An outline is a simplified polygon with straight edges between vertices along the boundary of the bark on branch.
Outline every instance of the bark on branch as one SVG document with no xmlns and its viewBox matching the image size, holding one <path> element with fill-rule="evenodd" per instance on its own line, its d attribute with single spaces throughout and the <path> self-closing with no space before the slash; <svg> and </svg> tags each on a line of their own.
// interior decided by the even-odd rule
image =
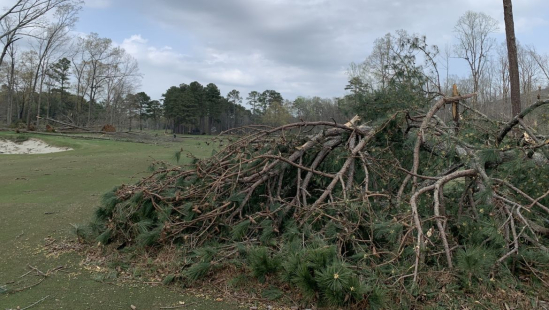
<svg viewBox="0 0 549 310">
<path fill-rule="evenodd" d="M 546 104 L 549 104 L 549 100 L 545 100 L 541 101 L 538 101 L 529 107 L 525 109 L 517 115 L 501 129 L 496 139 L 496 145 L 499 145 L 507 134 L 512 128 L 518 124 L 520 120 L 533 111 L 537 108 Z"/>
</svg>

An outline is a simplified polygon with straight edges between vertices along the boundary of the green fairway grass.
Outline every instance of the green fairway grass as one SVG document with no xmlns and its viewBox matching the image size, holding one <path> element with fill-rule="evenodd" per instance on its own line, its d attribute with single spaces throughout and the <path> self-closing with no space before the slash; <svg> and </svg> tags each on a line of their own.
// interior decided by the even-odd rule
<svg viewBox="0 0 549 310">
<path fill-rule="evenodd" d="M 148 174 L 147 168 L 155 160 L 169 161 L 175 165 L 174 153 L 182 148 L 198 157 L 209 157 L 213 148 L 202 142 L 207 138 L 200 136 L 178 137 L 177 142 L 152 143 L 148 144 L 102 140 L 87 140 L 56 136 L 28 135 L 53 145 L 74 148 L 70 151 L 48 154 L 26 155 L 0 155 L 0 310 L 24 308 L 38 302 L 32 309 L 131 309 L 132 304 L 136 309 L 156 309 L 184 304 L 188 304 L 184 309 L 237 309 L 237 306 L 202 296 L 196 296 L 176 287 L 153 286 L 134 281 L 103 280 L 97 273 L 81 264 L 84 257 L 75 252 L 59 255 L 46 255 L 44 245 L 52 240 L 75 239 L 71 224 L 85 224 L 91 220 L 102 194 L 123 183 L 134 183 Z M 15 138 L 15 133 L 0 132 L 0 139 Z M 187 156 L 182 156 L 182 161 L 188 161 Z"/>
</svg>

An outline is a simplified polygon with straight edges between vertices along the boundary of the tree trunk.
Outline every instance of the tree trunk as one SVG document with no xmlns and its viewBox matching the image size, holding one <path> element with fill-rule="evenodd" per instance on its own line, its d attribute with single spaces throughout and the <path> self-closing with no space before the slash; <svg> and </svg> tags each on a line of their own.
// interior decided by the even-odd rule
<svg viewBox="0 0 549 310">
<path fill-rule="evenodd" d="M 92 102 L 90 99 L 88 106 L 88 117 L 87 124 L 88 128 L 90 126 L 91 118 L 91 116 Z"/>
<path fill-rule="evenodd" d="M 8 89 L 8 94 L 6 118 L 6 122 L 7 126 L 10 126 L 12 122 L 12 106 L 13 108 L 12 99 L 12 93 L 11 89 Z"/>
<path fill-rule="evenodd" d="M 48 86 L 48 93 L 47 102 L 46 117 L 49 118 L 50 118 L 50 113 L 51 101 L 50 103 L 51 97 L 51 90 Z"/>
<path fill-rule="evenodd" d="M 140 102 L 139 117 L 139 126 L 141 132 L 143 129 L 142 124 L 143 106 Z"/>
<path fill-rule="evenodd" d="M 13 57 L 10 66 L 10 70 L 8 84 L 8 107 L 7 120 L 7 124 L 9 127 L 12 123 L 13 109 L 13 99 L 14 81 L 15 63 L 13 59 Z"/>
<path fill-rule="evenodd" d="M 28 129 L 30 130 L 31 126 L 31 115 L 32 107 L 34 100 L 34 92 L 31 88 L 31 93 L 29 94 L 27 106 L 26 108 L 27 108 L 26 120 L 27 128 Z"/>
<path fill-rule="evenodd" d="M 19 100 L 18 101 L 18 120 L 19 120 L 23 121 L 24 117 L 25 113 L 24 115 L 26 104 L 26 99 L 24 95 L 23 94 L 23 98 Z"/>
<path fill-rule="evenodd" d="M 37 110 L 37 122 L 36 120 L 37 127 L 37 129 L 40 124 L 40 114 L 41 104 L 42 94 L 43 82 L 43 78 L 41 78 L 39 89 L 38 97 Z"/>
<path fill-rule="evenodd" d="M 130 128 L 127 130 L 131 132 L 132 128 L 132 118 L 131 107 L 129 110 L 129 127 Z"/>
<path fill-rule="evenodd" d="M 514 24 L 512 8 L 512 0 L 503 0 L 504 12 L 504 17 L 506 32 L 506 37 L 508 54 L 509 64 L 509 70 L 511 90 L 512 117 L 518 115 L 521 111 L 520 86 L 518 64 L 516 41 L 514 28 Z"/>
</svg>

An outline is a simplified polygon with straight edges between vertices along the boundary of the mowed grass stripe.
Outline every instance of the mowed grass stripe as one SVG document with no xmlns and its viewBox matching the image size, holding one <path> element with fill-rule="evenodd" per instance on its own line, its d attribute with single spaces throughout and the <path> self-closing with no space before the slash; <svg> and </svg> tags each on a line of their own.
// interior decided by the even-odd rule
<svg viewBox="0 0 549 310">
<path fill-rule="evenodd" d="M 237 307 L 199 297 L 183 295 L 181 290 L 138 284 L 103 283 L 96 281 L 97 275 L 81 266 L 82 257 L 75 253 L 65 254 L 58 257 L 47 257 L 42 250 L 45 238 L 72 238 L 70 224 L 86 223 L 91 219 L 103 193 L 123 183 L 134 183 L 148 174 L 147 168 L 155 159 L 174 163 L 173 154 L 181 148 L 201 158 L 211 156 L 212 148 L 201 141 L 206 137 L 178 138 L 179 142 L 151 144 L 97 140 L 83 140 L 55 136 L 27 135 L 57 146 L 71 147 L 75 150 L 59 153 L 28 155 L 0 155 L 0 286 L 9 287 L 8 282 L 16 280 L 33 266 L 44 272 L 63 265 L 67 272 L 56 272 L 37 286 L 12 294 L 0 294 L 0 309 L 22 308 L 50 295 L 36 307 L 42 309 L 129 309 L 131 304 L 140 309 L 157 309 L 161 306 L 177 305 L 180 301 L 195 302 L 193 309 L 236 309 Z M 27 276 L 19 286 L 31 285 L 39 279 Z M 14 135 L 1 131 L 0 139 Z M 182 163 L 188 161 L 188 157 L 182 156 Z"/>
</svg>

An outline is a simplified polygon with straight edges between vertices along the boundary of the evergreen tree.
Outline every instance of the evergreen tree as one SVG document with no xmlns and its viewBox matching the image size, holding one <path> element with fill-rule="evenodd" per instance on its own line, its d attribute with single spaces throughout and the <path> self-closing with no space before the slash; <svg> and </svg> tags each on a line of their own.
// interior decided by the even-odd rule
<svg viewBox="0 0 549 310">
<path fill-rule="evenodd" d="M 178 132 L 178 128 L 180 121 L 181 108 L 183 104 L 182 99 L 183 89 L 189 86 L 185 84 L 181 84 L 179 87 L 175 86 L 170 87 L 162 96 L 164 97 L 164 114 L 166 118 L 171 120 L 173 128 L 172 129 L 174 133 Z"/>
<path fill-rule="evenodd" d="M 138 110 L 139 122 L 139 127 L 141 131 L 142 129 L 142 121 L 145 116 L 146 118 L 146 108 L 149 103 L 152 99 L 144 92 L 140 92 L 136 94 L 136 98 Z"/>
<path fill-rule="evenodd" d="M 221 99 L 222 99 L 220 91 L 217 86 L 213 83 L 208 83 L 204 89 L 204 107 L 206 111 L 206 116 L 204 121 L 206 130 L 205 130 L 207 134 L 211 134 L 212 126 L 214 122 L 220 122 L 220 117 L 223 111 L 222 103 Z"/>
<path fill-rule="evenodd" d="M 283 102 L 283 98 L 280 93 L 277 92 L 273 90 L 266 90 L 260 94 L 258 99 L 259 105 L 261 109 L 261 114 L 265 113 L 267 109 L 273 102 L 277 102 L 281 103 Z"/>
<path fill-rule="evenodd" d="M 145 114 L 146 118 L 154 119 L 153 120 L 154 124 L 154 128 L 156 129 L 158 124 L 158 119 L 160 116 L 162 112 L 162 108 L 163 108 L 159 100 L 150 100 L 146 103 L 145 110 Z"/>
<path fill-rule="evenodd" d="M 228 115 L 228 128 L 235 127 L 236 125 L 236 114 L 237 108 L 236 106 L 242 102 L 242 97 L 240 96 L 240 92 L 234 89 L 228 93 L 227 96 L 227 100 L 229 101 L 228 110 L 227 109 Z"/>
<path fill-rule="evenodd" d="M 255 91 L 251 91 L 248 95 L 247 99 L 247 103 L 252 106 L 252 115 L 257 115 L 257 106 L 259 102 L 259 98 L 260 96 L 259 92 Z"/>
<path fill-rule="evenodd" d="M 204 88 L 199 82 L 195 81 L 190 83 L 188 88 L 185 92 L 184 95 L 183 105 L 184 103 L 184 111 L 183 115 L 184 123 L 192 130 L 197 127 L 200 117 L 205 115 L 204 113 L 205 109 L 203 109 L 204 105 Z"/>
<path fill-rule="evenodd" d="M 425 37 L 410 35 L 405 30 L 400 30 L 394 35 L 388 34 L 381 40 L 376 40 L 377 45 L 389 45 L 385 50 L 384 58 L 386 61 L 380 74 L 380 69 L 367 62 L 363 63 L 363 76 L 351 76 L 346 89 L 352 92 L 340 102 L 345 109 L 361 114 L 365 119 L 379 119 L 398 110 L 423 107 L 430 101 L 431 94 L 428 90 L 428 85 L 432 82 L 430 76 L 436 73 L 436 65 L 432 60 L 438 55 L 438 47 L 427 45 Z M 426 60 L 424 64 L 418 63 L 417 54 L 422 54 Z M 371 86 L 367 84 L 366 80 L 371 81 Z"/>
<path fill-rule="evenodd" d="M 66 58 L 62 58 L 55 63 L 50 66 L 49 74 L 52 79 L 60 85 L 59 92 L 59 105 L 62 109 L 66 108 L 65 104 L 66 92 L 67 87 L 69 86 L 71 62 Z"/>
</svg>

